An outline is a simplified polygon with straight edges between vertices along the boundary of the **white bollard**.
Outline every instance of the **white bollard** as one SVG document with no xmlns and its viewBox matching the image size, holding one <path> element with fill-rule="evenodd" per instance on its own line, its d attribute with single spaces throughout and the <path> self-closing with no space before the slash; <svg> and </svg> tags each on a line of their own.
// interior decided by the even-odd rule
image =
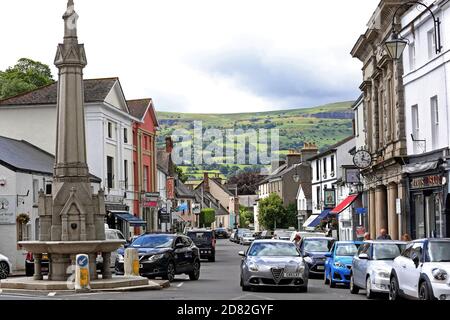
<svg viewBox="0 0 450 320">
<path fill-rule="evenodd" d="M 124 270 L 125 276 L 139 276 L 139 262 L 138 249 L 129 248 L 125 250 L 124 261 Z"/>
<path fill-rule="evenodd" d="M 89 291 L 90 289 L 90 285 L 89 262 L 89 256 L 85 254 L 78 254 L 76 257 L 75 281 L 75 291 Z"/>
</svg>

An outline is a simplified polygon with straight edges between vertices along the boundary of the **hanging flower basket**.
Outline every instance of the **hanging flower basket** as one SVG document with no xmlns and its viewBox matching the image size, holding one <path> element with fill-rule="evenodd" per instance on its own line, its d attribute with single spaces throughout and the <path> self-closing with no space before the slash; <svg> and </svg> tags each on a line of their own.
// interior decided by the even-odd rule
<svg viewBox="0 0 450 320">
<path fill-rule="evenodd" d="M 18 224 L 23 224 L 21 225 L 27 224 L 30 220 L 30 219 L 29 215 L 25 213 L 22 213 L 17 216 L 16 220 Z"/>
</svg>

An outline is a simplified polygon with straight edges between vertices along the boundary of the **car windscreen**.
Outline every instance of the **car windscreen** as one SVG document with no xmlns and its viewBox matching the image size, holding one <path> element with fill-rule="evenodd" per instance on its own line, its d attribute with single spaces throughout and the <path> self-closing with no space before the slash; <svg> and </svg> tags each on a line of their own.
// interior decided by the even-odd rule
<svg viewBox="0 0 450 320">
<path fill-rule="evenodd" d="M 354 256 L 357 252 L 359 247 L 360 246 L 352 243 L 348 243 L 350 244 L 341 244 L 336 247 L 336 256 Z"/>
<path fill-rule="evenodd" d="M 247 233 L 251 230 L 245 229 L 239 229 L 238 231 L 238 235 L 241 235 L 245 233 Z"/>
<path fill-rule="evenodd" d="M 242 236 L 247 237 L 253 237 L 253 234 L 251 233 L 244 233 L 244 235 Z"/>
<path fill-rule="evenodd" d="M 333 243 L 331 240 L 325 239 L 305 239 L 304 249 L 305 251 L 314 252 L 329 252 Z"/>
<path fill-rule="evenodd" d="M 406 245 L 400 244 L 394 244 L 384 243 L 382 244 L 374 244 L 373 251 L 373 257 L 371 257 L 375 260 L 393 260 L 400 255 L 403 250 L 405 246 Z"/>
<path fill-rule="evenodd" d="M 133 247 L 158 248 L 167 248 L 172 247 L 173 242 L 174 238 L 171 236 L 165 235 L 160 235 L 156 236 L 142 236 L 136 239 L 131 245 Z"/>
<path fill-rule="evenodd" d="M 430 261 L 433 262 L 450 262 L 450 242 L 438 241 L 430 241 L 429 244 L 429 251 Z"/>
<path fill-rule="evenodd" d="M 295 257 L 299 256 L 299 252 L 297 250 L 296 246 L 292 243 L 284 243 L 270 242 L 268 243 L 254 243 L 248 252 L 248 256 L 260 256 L 258 257 L 265 256 L 284 256 Z"/>
<path fill-rule="evenodd" d="M 194 242 L 198 241 L 202 242 L 206 241 L 210 241 L 212 238 L 212 233 L 210 232 L 188 232 L 187 236 L 193 240 Z"/>
</svg>

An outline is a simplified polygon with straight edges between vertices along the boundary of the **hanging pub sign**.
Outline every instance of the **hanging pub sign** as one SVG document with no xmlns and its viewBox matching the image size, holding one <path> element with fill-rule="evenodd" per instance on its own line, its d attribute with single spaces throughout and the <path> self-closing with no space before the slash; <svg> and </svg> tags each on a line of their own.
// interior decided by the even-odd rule
<svg viewBox="0 0 450 320">
<path fill-rule="evenodd" d="M 166 185 L 167 199 L 175 199 L 175 182 L 173 177 L 168 177 L 166 181 Z"/>
<path fill-rule="evenodd" d="M 414 190 L 415 189 L 421 189 L 425 188 L 438 187 L 442 186 L 443 182 L 443 177 L 439 175 L 434 175 L 430 176 L 411 178 L 410 189 Z"/>
<path fill-rule="evenodd" d="M 199 203 L 193 203 L 192 206 L 192 211 L 195 215 L 199 215 L 201 212 L 201 207 Z"/>
<path fill-rule="evenodd" d="M 335 189 L 325 189 L 324 192 L 324 204 L 326 208 L 334 208 L 336 205 L 335 193 Z"/>
<path fill-rule="evenodd" d="M 160 223 L 170 223 L 171 217 L 170 212 L 168 212 L 166 208 L 162 208 L 158 211 L 159 219 L 160 219 Z"/>
</svg>

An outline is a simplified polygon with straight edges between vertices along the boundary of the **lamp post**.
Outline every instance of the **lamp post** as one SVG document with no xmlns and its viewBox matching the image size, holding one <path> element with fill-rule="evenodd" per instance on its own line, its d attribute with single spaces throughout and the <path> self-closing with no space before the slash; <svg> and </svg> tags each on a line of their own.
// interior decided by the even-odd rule
<svg viewBox="0 0 450 320">
<path fill-rule="evenodd" d="M 435 16 L 430 7 L 423 3 L 418 1 L 408 1 L 408 2 L 401 4 L 396 10 L 393 16 L 392 27 L 392 33 L 388 40 L 385 41 L 384 46 L 386 50 L 390 57 L 394 60 L 400 59 L 402 55 L 404 50 L 408 44 L 408 40 L 401 38 L 395 29 L 395 21 L 398 11 L 405 6 L 416 4 L 425 7 L 426 9 L 431 15 L 434 21 L 434 33 L 436 48 L 436 54 L 441 53 L 442 45 L 441 46 L 440 27 L 440 19 Z"/>
</svg>

